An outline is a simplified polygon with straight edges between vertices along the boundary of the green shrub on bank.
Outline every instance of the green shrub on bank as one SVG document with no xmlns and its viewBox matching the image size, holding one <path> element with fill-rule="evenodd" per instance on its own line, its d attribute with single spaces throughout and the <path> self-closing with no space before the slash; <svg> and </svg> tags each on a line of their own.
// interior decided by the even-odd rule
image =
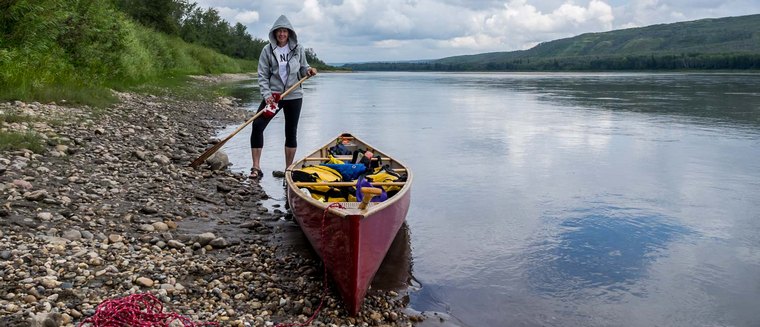
<svg viewBox="0 0 760 327">
<path fill-rule="evenodd" d="M 16 113 L 10 112 L 1 112 L 0 115 L 0 123 L 6 123 L 10 124 L 17 123 L 22 123 L 31 122 L 35 120 L 33 117 Z"/>
<path fill-rule="evenodd" d="M 256 62 L 236 59 L 222 55 L 208 48 L 184 42 L 179 38 L 165 35 L 128 21 L 129 31 L 126 42 L 125 54 L 120 57 L 120 83 L 135 84 L 152 81 L 166 77 L 184 75 L 226 73 L 252 71 L 256 69 Z"/>
<path fill-rule="evenodd" d="M 45 150 L 43 139 L 37 133 L 30 131 L 14 131 L 3 128 L 0 132 L 0 151 L 10 151 L 26 149 L 36 153 L 41 153 Z M 0 111 L 0 125 L 6 126 L 12 124 L 18 124 L 27 125 L 40 119 L 34 117 L 13 112 Z"/>
<path fill-rule="evenodd" d="M 41 138 L 36 134 L 32 132 L 26 132 L 22 133 L 20 132 L 0 131 L 0 151 L 10 151 L 26 149 L 36 153 L 41 153 L 44 151 L 45 147 Z"/>
<path fill-rule="evenodd" d="M 35 153 L 42 153 L 45 148 L 41 138 L 36 134 L 32 132 L 23 132 L 25 133 L 16 132 L 0 131 L 0 151 L 9 151 L 22 150 L 24 149 L 29 150 Z"/>
<path fill-rule="evenodd" d="M 255 70 L 256 62 L 230 58 L 203 47 L 186 43 L 177 37 L 171 37 L 133 22 L 122 13 L 113 8 L 110 1 L 94 0 L 0 0 L 0 99 L 48 102 L 65 99 L 70 103 L 85 103 L 99 105 L 113 101 L 108 88 L 123 88 L 188 74 L 229 73 Z"/>
</svg>

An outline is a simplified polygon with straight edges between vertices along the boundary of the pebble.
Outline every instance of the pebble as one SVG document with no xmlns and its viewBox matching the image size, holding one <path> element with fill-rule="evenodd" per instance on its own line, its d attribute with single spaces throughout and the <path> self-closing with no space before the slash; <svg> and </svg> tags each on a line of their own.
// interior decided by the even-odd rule
<svg viewBox="0 0 760 327">
<path fill-rule="evenodd" d="M 154 282 L 152 279 L 144 277 L 139 277 L 135 280 L 135 284 L 136 284 L 140 286 L 147 287 L 149 288 L 153 286 Z"/>
<path fill-rule="evenodd" d="M 211 145 L 205 142 L 222 127 L 246 121 L 250 113 L 242 108 L 217 102 L 114 92 L 121 102 L 97 112 L 85 107 L 17 102 L 0 104 L 1 112 L 42 117 L 31 123 L 2 124 L 0 130 L 34 131 L 45 134 L 48 148 L 40 154 L 25 150 L 0 152 L 0 196 L 4 199 L 0 216 L 0 326 L 19 326 L 17 318 L 57 326 L 76 326 L 92 314 L 103 300 L 152 291 L 162 302 L 165 311 L 175 311 L 194 320 L 236 326 L 268 326 L 305 321 L 317 307 L 324 288 L 318 259 L 287 250 L 278 240 L 278 215 L 268 212 L 259 202 L 268 198 L 259 185 L 247 183 L 244 175 L 231 172 L 223 151 L 214 157 L 219 160 L 194 169 L 187 165 Z M 419 317 L 405 315 L 403 302 L 386 294 L 368 296 L 359 316 L 348 317 L 337 294 L 331 291 L 313 326 L 408 326 Z"/>
</svg>

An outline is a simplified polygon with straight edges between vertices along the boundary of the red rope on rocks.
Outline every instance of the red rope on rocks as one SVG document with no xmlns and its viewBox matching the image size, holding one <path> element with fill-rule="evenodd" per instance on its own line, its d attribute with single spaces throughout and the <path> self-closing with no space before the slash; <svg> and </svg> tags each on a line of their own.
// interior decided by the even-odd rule
<svg viewBox="0 0 760 327">
<path fill-rule="evenodd" d="M 82 327 L 88 324 L 91 327 L 169 327 L 172 322 L 179 321 L 185 327 L 219 326 L 216 322 L 200 323 L 196 323 L 189 319 L 176 313 L 170 312 L 164 313 L 162 302 L 150 293 L 143 293 L 130 295 L 125 297 L 107 300 L 102 302 L 97 306 L 95 314 L 81 322 L 77 326 Z"/>
<path fill-rule="evenodd" d="M 298 324 L 299 323 L 281 323 L 274 326 L 276 327 L 302 327 L 311 325 L 312 321 L 317 317 L 323 307 L 325 298 L 328 292 L 328 281 L 326 264 L 323 261 L 323 293 L 320 300 L 320 303 L 317 308 L 312 315 L 306 322 Z M 337 203 L 332 203 L 324 210 L 321 223 L 320 236 L 321 244 L 323 248 L 325 245 L 325 236 L 324 238 L 325 230 L 325 224 L 326 216 L 330 208 L 337 207 L 343 209 L 345 208 L 341 204 L 336 202 Z"/>
</svg>

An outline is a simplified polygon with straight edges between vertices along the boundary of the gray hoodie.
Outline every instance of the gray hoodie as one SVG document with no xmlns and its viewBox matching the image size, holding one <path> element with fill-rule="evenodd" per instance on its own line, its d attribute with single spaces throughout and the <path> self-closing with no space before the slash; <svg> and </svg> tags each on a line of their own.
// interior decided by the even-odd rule
<svg viewBox="0 0 760 327">
<path fill-rule="evenodd" d="M 270 44 L 263 48 L 259 59 L 258 68 L 258 80 L 261 94 L 264 99 L 271 96 L 272 92 L 282 92 L 306 75 L 307 71 L 310 67 L 306 59 L 304 47 L 298 44 L 297 35 L 288 19 L 282 14 L 275 22 L 269 32 L 269 36 Z M 274 50 L 277 46 L 275 31 L 283 27 L 289 29 L 289 37 L 288 41 L 290 50 L 288 66 L 288 78 L 283 82 L 278 72 L 279 66 Z M 303 94 L 300 86 L 285 97 L 286 100 L 302 98 Z"/>
</svg>

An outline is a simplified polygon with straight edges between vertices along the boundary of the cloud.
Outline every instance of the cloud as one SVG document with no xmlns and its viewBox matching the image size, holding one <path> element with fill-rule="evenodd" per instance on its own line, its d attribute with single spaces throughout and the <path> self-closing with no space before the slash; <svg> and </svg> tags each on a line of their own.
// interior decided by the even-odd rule
<svg viewBox="0 0 760 327">
<path fill-rule="evenodd" d="M 386 39 L 388 40 L 383 40 L 372 43 L 374 44 L 372 45 L 378 48 L 399 48 L 410 43 L 407 41 L 398 40 L 392 39 Z"/>
<path fill-rule="evenodd" d="M 498 51 L 508 51 L 526 49 L 539 43 L 586 33 L 711 17 L 737 16 L 760 11 L 760 1 L 755 0 L 505 0 L 277 0 L 250 1 L 246 0 L 198 0 L 199 7 L 216 7 L 222 17 L 232 24 L 239 22 L 247 26 L 250 34 L 255 37 L 264 38 L 271 25 L 280 14 L 286 14 L 298 32 L 299 40 L 307 47 L 313 48 L 324 61 L 331 62 L 421 59 L 439 58 L 456 55 Z"/>
<path fill-rule="evenodd" d="M 495 37 L 487 35 L 481 34 L 477 34 L 475 35 L 471 35 L 459 37 L 455 37 L 450 39 L 439 42 L 439 48 L 450 48 L 450 47 L 462 49 L 475 49 L 488 48 L 496 44 L 501 44 L 503 41 L 503 37 Z"/>
<path fill-rule="evenodd" d="M 525 0 L 514 0 L 503 4 L 498 8 L 480 12 L 474 12 L 466 22 L 465 27 L 438 43 L 441 48 L 468 50 L 472 53 L 479 52 L 502 51 L 526 49 L 546 40 L 572 36 L 574 30 L 588 30 L 601 31 L 611 29 L 614 18 L 612 7 L 603 1 L 597 0 L 590 0 L 586 6 L 580 6 L 568 1 L 559 4 L 549 12 L 544 12 Z"/>
<path fill-rule="evenodd" d="M 222 7 L 215 7 L 214 9 L 218 11 L 220 16 L 231 25 L 235 25 L 238 22 L 245 25 L 258 22 L 259 20 L 259 14 L 257 11 L 237 9 L 238 8 Z"/>
<path fill-rule="evenodd" d="M 514 0 L 505 4 L 503 9 L 494 13 L 485 15 L 485 25 L 489 31 L 539 32 L 566 31 L 584 27 L 603 29 L 611 29 L 614 18 L 611 6 L 602 1 L 596 0 L 589 1 L 586 7 L 579 6 L 570 1 L 564 3 L 549 13 L 543 13 L 525 0 Z"/>
<path fill-rule="evenodd" d="M 313 22 L 322 22 L 321 18 L 324 14 L 318 0 L 307 0 L 303 2 L 303 8 L 297 16 L 300 20 L 305 18 L 306 23 Z"/>
<path fill-rule="evenodd" d="M 246 12 L 241 12 L 236 15 L 234 19 L 238 22 L 242 23 L 243 24 L 247 24 L 254 23 L 259 21 L 259 13 L 255 11 L 244 11 Z"/>
</svg>

